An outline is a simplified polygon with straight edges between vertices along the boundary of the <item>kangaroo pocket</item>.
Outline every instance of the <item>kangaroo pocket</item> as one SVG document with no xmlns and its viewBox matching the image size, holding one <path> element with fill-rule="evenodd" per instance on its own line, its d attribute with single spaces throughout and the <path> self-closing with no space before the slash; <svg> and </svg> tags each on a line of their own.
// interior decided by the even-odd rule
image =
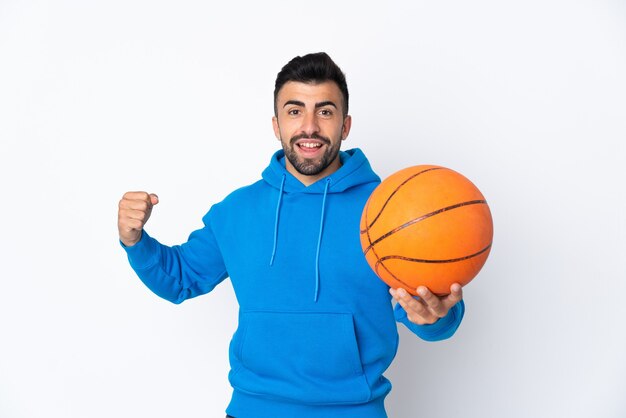
<svg viewBox="0 0 626 418">
<path fill-rule="evenodd" d="M 246 393 L 260 395 L 279 400 L 303 402 L 310 404 L 340 404 L 365 402 L 369 400 L 370 391 L 364 376 L 355 334 L 352 313 L 309 313 L 261 312 L 241 312 L 239 328 L 232 341 L 230 354 L 233 369 L 229 377 L 233 387 Z"/>
</svg>

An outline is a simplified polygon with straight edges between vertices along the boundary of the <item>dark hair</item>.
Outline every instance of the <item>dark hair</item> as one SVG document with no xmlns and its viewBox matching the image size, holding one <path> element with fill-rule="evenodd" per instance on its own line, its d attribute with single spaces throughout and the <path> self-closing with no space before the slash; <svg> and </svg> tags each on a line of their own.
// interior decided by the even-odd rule
<svg viewBox="0 0 626 418">
<path fill-rule="evenodd" d="M 292 81 L 306 83 L 320 83 L 328 81 L 332 81 L 336 83 L 342 93 L 343 99 L 343 113 L 345 117 L 348 113 L 348 107 L 349 95 L 345 75 L 342 71 L 325 52 L 319 52 L 295 57 L 284 66 L 278 74 L 275 82 L 274 99 L 274 105 L 275 115 L 277 115 L 277 97 L 280 90 L 285 83 Z"/>
</svg>

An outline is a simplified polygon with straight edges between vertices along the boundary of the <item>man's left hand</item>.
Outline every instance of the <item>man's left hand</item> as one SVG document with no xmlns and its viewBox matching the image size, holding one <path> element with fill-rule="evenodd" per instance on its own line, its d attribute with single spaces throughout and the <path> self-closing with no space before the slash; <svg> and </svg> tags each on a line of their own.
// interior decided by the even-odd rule
<svg viewBox="0 0 626 418">
<path fill-rule="evenodd" d="M 416 289 L 419 299 L 415 298 L 404 289 L 400 288 L 396 289 L 390 288 L 389 291 L 392 296 L 402 307 L 406 311 L 409 321 L 419 325 L 433 324 L 439 319 L 445 317 L 452 306 L 453 306 L 462 299 L 462 288 L 460 284 L 455 283 L 450 286 L 450 295 L 438 296 L 434 294 L 425 286 L 421 286 Z"/>
</svg>

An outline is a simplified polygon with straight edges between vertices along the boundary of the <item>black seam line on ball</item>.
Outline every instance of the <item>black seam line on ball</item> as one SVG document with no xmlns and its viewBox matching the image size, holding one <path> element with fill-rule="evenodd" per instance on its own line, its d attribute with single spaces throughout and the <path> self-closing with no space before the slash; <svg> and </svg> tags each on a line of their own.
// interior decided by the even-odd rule
<svg viewBox="0 0 626 418">
<path fill-rule="evenodd" d="M 384 234 L 380 237 L 374 241 L 364 250 L 364 255 L 374 246 L 381 241 L 399 231 L 418 222 L 446 211 L 451 210 L 470 205 L 479 204 L 484 204 L 488 203 L 484 200 L 474 200 L 460 203 L 439 209 L 409 221 L 402 225 Z"/>
<path fill-rule="evenodd" d="M 433 167 L 419 172 L 412 175 L 406 179 L 399 185 L 396 188 L 388 197 L 380 210 L 372 222 L 368 227 L 366 223 L 366 228 L 371 228 L 378 219 L 387 205 L 391 199 L 399 190 L 403 186 L 411 180 L 416 177 L 424 173 L 435 170 L 446 169 L 443 167 Z M 366 231 L 361 231 L 362 233 Z"/>
<path fill-rule="evenodd" d="M 462 261 L 478 256 L 490 249 L 492 245 L 491 243 L 481 250 L 473 254 L 467 256 L 451 259 L 420 259 L 407 257 L 403 256 L 393 255 L 385 256 L 379 259 L 380 264 L 381 262 L 391 259 L 399 259 L 405 261 L 423 263 L 430 263 L 437 264 L 446 263 L 450 263 Z"/>
</svg>

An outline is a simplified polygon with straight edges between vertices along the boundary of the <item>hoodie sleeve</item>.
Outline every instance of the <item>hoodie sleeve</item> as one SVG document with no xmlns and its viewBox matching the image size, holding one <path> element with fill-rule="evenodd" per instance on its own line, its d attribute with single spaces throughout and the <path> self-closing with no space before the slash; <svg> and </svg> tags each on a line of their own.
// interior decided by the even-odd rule
<svg viewBox="0 0 626 418">
<path fill-rule="evenodd" d="M 159 296 L 174 303 L 178 304 L 187 299 L 207 293 L 228 276 L 223 259 L 210 224 L 210 212 L 203 219 L 205 227 L 191 233 L 186 243 L 170 247 L 162 244 L 152 237 L 144 230 L 140 241 L 129 248 L 120 242 L 126 252 L 131 266 L 142 281 L 149 289 Z"/>
<path fill-rule="evenodd" d="M 403 323 L 406 327 L 423 340 L 432 342 L 447 339 L 453 336 L 460 324 L 464 315 L 465 308 L 463 299 L 453 306 L 445 317 L 441 318 L 435 323 L 428 325 L 420 325 L 412 323 L 408 318 L 406 312 L 399 303 L 394 306 L 394 315 L 397 321 Z"/>
</svg>

